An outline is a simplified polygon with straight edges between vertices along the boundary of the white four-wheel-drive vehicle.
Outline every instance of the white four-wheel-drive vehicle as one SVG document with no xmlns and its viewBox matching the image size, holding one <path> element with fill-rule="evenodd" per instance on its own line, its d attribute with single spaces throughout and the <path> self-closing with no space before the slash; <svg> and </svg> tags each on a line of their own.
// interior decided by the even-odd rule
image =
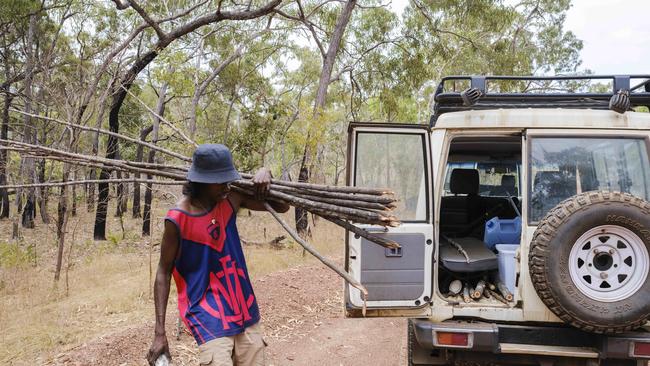
<svg viewBox="0 0 650 366">
<path fill-rule="evenodd" d="M 348 147 L 348 185 L 391 188 L 399 199 L 396 214 L 403 224 L 393 228 L 362 226 L 369 231 L 399 242 L 401 249 L 386 249 L 348 232 L 346 240 L 346 270 L 368 289 L 366 316 L 408 318 L 408 365 L 494 364 L 571 365 L 645 365 L 650 355 L 650 253 L 650 114 L 632 109 L 650 105 L 650 76 L 603 76 L 599 77 L 447 77 L 436 90 L 434 111 L 429 125 L 350 123 Z M 359 290 L 347 285 L 345 293 L 346 317 L 361 317 L 364 303 Z M 612 93 L 547 92 L 555 86 L 580 90 L 594 81 L 610 84 Z M 521 85 L 528 91 L 516 93 L 500 92 Z"/>
</svg>

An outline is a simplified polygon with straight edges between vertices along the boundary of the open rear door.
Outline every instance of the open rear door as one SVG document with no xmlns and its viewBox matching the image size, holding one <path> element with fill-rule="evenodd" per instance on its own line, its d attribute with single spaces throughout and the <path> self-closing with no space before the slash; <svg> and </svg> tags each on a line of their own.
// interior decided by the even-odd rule
<svg viewBox="0 0 650 366">
<path fill-rule="evenodd" d="M 367 309 L 418 308 L 430 303 L 433 279 L 432 265 L 434 250 L 433 239 L 430 132 L 426 126 L 415 125 L 366 123 L 351 123 L 349 127 L 347 161 L 347 184 L 360 187 L 387 188 L 393 191 L 399 201 L 394 213 L 402 223 L 399 227 L 389 228 L 370 225 L 357 225 L 371 232 L 398 242 L 403 247 L 396 250 L 386 249 L 348 231 L 346 239 L 346 270 L 368 289 Z M 359 290 L 346 285 L 346 316 L 359 316 L 363 301 Z M 398 316 L 400 312 L 384 312 Z"/>
</svg>

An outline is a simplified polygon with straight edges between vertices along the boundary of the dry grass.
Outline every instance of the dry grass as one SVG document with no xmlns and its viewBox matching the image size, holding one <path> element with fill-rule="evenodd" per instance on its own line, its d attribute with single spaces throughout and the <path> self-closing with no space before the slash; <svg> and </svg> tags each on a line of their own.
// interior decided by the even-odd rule
<svg viewBox="0 0 650 366">
<path fill-rule="evenodd" d="M 158 245 L 150 249 L 149 239 L 141 239 L 139 235 L 141 220 L 130 219 L 130 214 L 124 217 L 125 231 L 123 235 L 119 220 L 109 214 L 108 241 L 96 242 L 91 239 L 94 214 L 85 213 L 85 207 L 80 207 L 79 215 L 70 220 L 66 254 L 74 234 L 67 292 L 64 272 L 58 284 L 53 281 L 56 252 L 56 237 L 53 225 L 47 226 L 37 220 L 37 229 L 23 231 L 24 239 L 18 242 L 11 242 L 11 222 L 7 220 L 0 221 L 0 330 L 0 364 L 39 364 L 66 350 L 80 345 L 89 340 L 117 331 L 126 326 L 153 321 L 153 301 L 151 295 L 150 265 L 154 272 L 158 256 Z M 263 247 L 244 247 L 251 278 L 315 260 L 308 255 L 303 258 L 301 246 L 287 238 L 288 248 L 280 250 Z M 252 241 L 266 241 L 284 233 L 271 216 L 265 213 L 242 211 L 237 219 L 241 237 Z M 315 228 L 312 242 L 322 254 L 339 256 L 343 250 L 343 230 L 319 219 Z M 156 203 L 156 213 L 152 239 L 154 244 L 159 242 L 162 228 L 162 218 L 167 208 L 173 206 L 174 198 L 167 198 Z M 169 311 L 175 311 L 175 288 L 171 289 Z M 285 215 L 288 222 L 293 222 L 293 211 Z"/>
</svg>

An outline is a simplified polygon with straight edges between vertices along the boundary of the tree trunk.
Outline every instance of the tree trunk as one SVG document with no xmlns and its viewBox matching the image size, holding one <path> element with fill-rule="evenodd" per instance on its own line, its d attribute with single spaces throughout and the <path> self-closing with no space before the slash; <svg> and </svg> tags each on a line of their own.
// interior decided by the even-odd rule
<svg viewBox="0 0 650 366">
<path fill-rule="evenodd" d="M 44 224 L 49 224 L 50 220 L 49 221 L 49 216 L 47 212 L 49 188 L 47 187 L 42 187 L 38 189 L 39 193 L 39 210 L 41 218 Z M 45 159 L 40 159 L 38 163 L 39 171 L 39 177 L 38 181 L 42 183 L 46 181 L 45 178 L 45 169 L 46 163 Z"/>
<path fill-rule="evenodd" d="M 5 140 L 8 138 L 9 110 L 12 100 L 12 96 L 8 93 L 4 93 L 4 104 L 2 118 L 2 125 L 0 129 L 0 138 Z M 9 218 L 10 214 L 10 206 L 9 197 L 7 189 L 0 189 L 0 219 Z M 7 172 L 8 154 L 7 150 L 0 150 L 0 185 L 7 185 Z M 7 72 L 5 76 L 9 76 Z M 9 89 L 8 85 L 7 89 Z"/>
<path fill-rule="evenodd" d="M 199 17 L 164 34 L 159 28 L 157 32 L 158 40 L 152 49 L 139 56 L 123 77 L 113 87 L 113 98 L 109 118 L 109 129 L 113 132 L 119 132 L 119 123 L 118 118 L 120 109 L 128 90 L 138 75 L 159 53 L 175 40 L 192 32 L 203 26 L 227 20 L 245 20 L 259 18 L 273 12 L 276 7 L 281 4 L 281 0 L 273 0 L 259 8 L 232 13 L 216 12 Z M 99 196 L 94 231 L 94 238 L 100 240 L 105 240 L 107 206 L 108 202 L 108 186 L 105 182 L 99 185 Z M 106 158 L 114 159 L 117 151 L 117 139 L 110 135 L 108 139 Z M 110 175 L 110 170 L 105 168 L 100 173 L 100 179 L 107 179 Z M 146 22 L 155 22 L 150 19 Z"/>
<path fill-rule="evenodd" d="M 128 206 L 129 189 L 129 185 L 125 183 L 121 183 L 122 188 L 122 192 L 121 197 L 118 201 L 118 205 L 120 208 L 121 214 L 120 216 L 127 212 Z M 130 178 L 130 174 L 128 172 L 124 172 L 123 174 L 123 178 L 128 179 Z"/>
<path fill-rule="evenodd" d="M 356 5 L 356 0 L 348 0 L 345 4 L 339 15 L 326 52 L 323 56 L 323 64 L 314 105 L 313 114 L 314 119 L 320 114 L 325 106 L 328 88 L 331 82 L 331 76 L 338 51 L 340 47 L 341 40 L 349 22 L 352 12 Z M 302 160 L 300 168 L 299 182 L 303 178 L 305 182 L 309 180 L 312 154 L 309 141 L 312 134 L 308 131 Z M 296 209 L 296 229 L 300 235 L 309 232 L 307 214 L 306 210 Z M 301 225 L 306 225 L 304 229 L 298 226 Z"/>
<path fill-rule="evenodd" d="M 328 87 L 331 82 L 331 76 L 333 68 L 343 35 L 346 29 L 353 11 L 356 5 L 356 0 L 348 0 L 338 17 L 337 22 L 330 41 L 326 55 L 324 56 L 322 69 L 316 96 L 314 107 L 314 113 L 317 114 L 324 108 L 327 95 Z"/>
<path fill-rule="evenodd" d="M 73 185 L 72 188 L 72 193 L 71 197 L 72 205 L 70 215 L 74 217 L 77 215 L 77 185 Z M 77 171 L 75 170 L 73 174 L 73 179 L 76 180 L 77 178 Z"/>
<path fill-rule="evenodd" d="M 296 230 L 299 235 L 304 238 L 309 236 L 309 225 L 308 220 L 307 211 L 302 208 L 296 207 L 294 211 L 295 215 Z M 302 167 L 299 174 L 298 181 L 301 182 L 308 182 L 308 172 L 306 167 Z"/>
<path fill-rule="evenodd" d="M 30 15 L 26 47 L 25 74 L 24 88 L 25 98 L 25 104 L 24 109 L 26 113 L 32 113 L 32 103 L 33 95 L 32 91 L 34 60 L 34 41 L 37 23 L 38 13 Z M 23 192 L 17 192 L 17 204 L 19 212 L 22 210 L 21 222 L 23 227 L 28 228 L 34 228 L 35 208 L 35 188 L 28 188 L 26 193 L 24 206 L 21 198 Z M 21 168 L 22 176 L 25 177 L 28 184 L 34 183 L 35 173 L 35 162 L 33 157 L 23 157 L 21 164 Z M 31 117 L 24 115 L 24 130 L 23 141 L 30 144 L 35 144 L 36 140 L 35 131 Z"/>
<path fill-rule="evenodd" d="M 163 117 L 165 109 L 165 102 L 168 85 L 166 81 L 161 87 L 155 113 L 159 116 L 152 116 L 154 117 L 152 127 L 152 143 L 156 144 L 159 137 L 159 125 L 160 121 L 159 117 Z M 152 184 L 147 182 L 145 189 L 145 196 L 142 231 L 142 236 L 149 236 L 151 233 L 151 214 L 152 192 Z M 148 163 L 154 163 L 155 157 L 155 150 L 150 150 L 148 156 Z M 147 179 L 153 179 L 152 175 L 147 175 Z"/>
<path fill-rule="evenodd" d="M 93 212 L 95 207 L 95 189 L 96 185 L 92 183 L 88 186 L 86 199 L 87 207 L 87 212 Z M 103 93 L 100 99 L 99 106 L 99 110 L 96 122 L 96 128 L 99 129 L 101 128 L 104 116 L 105 110 L 106 93 Z M 98 156 L 100 134 L 99 132 L 94 134 L 92 146 L 92 156 Z M 88 176 L 88 180 L 95 180 L 97 176 L 97 170 L 94 168 L 90 168 Z M 78 118 L 81 119 L 81 114 Z M 83 111 L 80 113 L 83 114 Z M 83 109 L 85 110 L 85 106 Z"/>
<path fill-rule="evenodd" d="M 138 74 L 143 69 L 159 54 L 154 50 L 147 53 L 139 58 L 124 76 L 113 86 L 113 100 L 109 116 L 109 131 L 119 133 L 119 112 L 127 93 L 126 92 L 130 87 Z M 98 184 L 99 192 L 95 222 L 93 235 L 96 240 L 106 240 L 106 221 L 109 193 L 109 187 L 107 182 Z M 108 138 L 106 157 L 108 159 L 115 159 L 118 149 L 118 139 L 110 134 Z M 102 168 L 100 172 L 100 180 L 110 179 L 111 169 L 107 168 Z"/>
<path fill-rule="evenodd" d="M 68 215 L 68 186 L 61 186 L 61 191 L 57 208 L 57 236 L 58 244 L 57 257 L 54 278 L 55 281 L 59 281 L 62 264 L 62 260 L 64 249 L 66 229 L 67 229 Z M 70 168 L 69 164 L 64 164 L 64 169 L 62 181 L 67 181 L 69 176 Z"/>
<path fill-rule="evenodd" d="M 116 206 L 115 217 L 122 217 L 124 212 L 123 209 L 122 203 L 124 198 L 124 183 L 117 183 L 115 187 L 116 187 Z M 116 178 L 118 179 L 123 179 L 122 172 L 118 170 L 117 172 L 116 170 Z M 118 152 L 116 159 L 121 159 L 121 157 L 119 153 Z"/>
<path fill-rule="evenodd" d="M 133 188 L 133 208 L 132 212 L 133 214 L 133 218 L 138 218 L 142 217 L 141 211 L 140 200 L 141 196 L 140 187 L 140 183 L 135 182 Z M 140 131 L 140 141 L 146 141 L 146 138 L 153 129 L 153 124 Z M 143 146 L 138 144 L 136 152 L 136 162 L 142 162 L 143 158 Z M 135 172 L 134 175 L 136 179 L 139 179 L 141 176 L 139 172 Z"/>
</svg>

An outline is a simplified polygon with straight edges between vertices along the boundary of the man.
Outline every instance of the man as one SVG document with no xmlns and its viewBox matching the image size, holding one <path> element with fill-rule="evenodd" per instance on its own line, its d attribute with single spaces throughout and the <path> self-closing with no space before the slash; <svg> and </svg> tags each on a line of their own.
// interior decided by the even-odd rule
<svg viewBox="0 0 650 366">
<path fill-rule="evenodd" d="M 156 320 L 154 340 L 147 356 L 150 366 L 163 354 L 169 356 L 169 349 L 165 331 L 165 316 L 170 286 L 170 278 L 173 274 L 177 289 L 179 314 L 199 346 L 200 365 L 264 365 L 264 342 L 259 324 L 260 314 L 247 270 L 236 225 L 236 215 L 239 208 L 244 207 L 253 210 L 265 210 L 263 199 L 269 191 L 271 176 L 269 169 L 261 168 L 254 176 L 256 199 L 230 190 L 230 182 L 241 178 L 233 165 L 231 153 L 225 146 L 218 144 L 205 144 L 199 146 L 194 153 L 191 166 L 187 176 L 188 181 L 183 190 L 184 197 L 167 213 L 162 240 L 160 259 L 155 280 L 154 291 Z M 289 205 L 269 202 L 277 212 L 287 212 Z"/>
</svg>

